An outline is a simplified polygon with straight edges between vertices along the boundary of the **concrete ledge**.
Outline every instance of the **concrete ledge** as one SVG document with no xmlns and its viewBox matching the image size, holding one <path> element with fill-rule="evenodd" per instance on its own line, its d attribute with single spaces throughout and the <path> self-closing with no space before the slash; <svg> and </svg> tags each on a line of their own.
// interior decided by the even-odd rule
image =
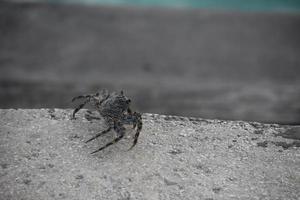
<svg viewBox="0 0 300 200">
<path fill-rule="evenodd" d="M 132 151 L 127 151 L 132 141 L 129 137 L 109 148 L 94 155 L 89 154 L 94 150 L 112 138 L 113 133 L 87 144 L 83 142 L 105 128 L 102 120 L 90 120 L 85 118 L 85 110 L 80 112 L 76 120 L 70 120 L 71 110 L 53 109 L 27 110 L 10 110 L 0 110 L 0 178 L 0 193 L 1 199 L 297 199 L 300 195 L 300 148 L 300 143 L 299 139 L 300 127 L 284 126 L 236 121 L 225 121 L 147 114 L 143 115 L 144 127 L 137 146 Z"/>
</svg>

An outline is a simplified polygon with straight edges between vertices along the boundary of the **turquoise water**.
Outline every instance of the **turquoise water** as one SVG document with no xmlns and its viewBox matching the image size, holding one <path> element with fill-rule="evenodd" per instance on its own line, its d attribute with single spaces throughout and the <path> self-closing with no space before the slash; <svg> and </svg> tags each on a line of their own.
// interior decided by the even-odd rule
<svg viewBox="0 0 300 200">
<path fill-rule="evenodd" d="M 261 11 L 300 11 L 300 0 L 48 0 L 48 2 L 65 3 L 82 3 L 87 4 L 122 5 L 127 5 L 150 6 L 154 6 L 175 7 L 201 8 L 212 9 L 225 9 L 238 10 Z"/>
</svg>

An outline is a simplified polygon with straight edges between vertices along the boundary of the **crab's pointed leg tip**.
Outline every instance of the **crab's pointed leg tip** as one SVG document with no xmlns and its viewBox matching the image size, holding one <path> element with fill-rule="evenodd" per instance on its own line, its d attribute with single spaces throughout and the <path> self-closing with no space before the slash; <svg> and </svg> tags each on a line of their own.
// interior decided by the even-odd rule
<svg viewBox="0 0 300 200">
<path fill-rule="evenodd" d="M 135 145 L 133 145 L 126 151 L 131 151 Z"/>
<path fill-rule="evenodd" d="M 98 152 L 100 150 L 96 150 L 90 153 L 92 155 Z"/>
<path fill-rule="evenodd" d="M 87 143 L 88 143 L 94 139 L 96 138 L 92 138 L 84 142 Z"/>
</svg>

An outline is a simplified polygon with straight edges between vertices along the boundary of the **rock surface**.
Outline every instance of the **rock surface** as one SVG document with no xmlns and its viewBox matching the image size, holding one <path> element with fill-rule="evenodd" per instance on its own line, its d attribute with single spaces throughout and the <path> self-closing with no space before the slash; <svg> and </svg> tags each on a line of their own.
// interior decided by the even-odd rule
<svg viewBox="0 0 300 200">
<path fill-rule="evenodd" d="M 297 199 L 300 195 L 300 148 L 300 143 L 299 139 L 300 127 L 292 126 L 281 126 L 274 124 L 263 124 L 251 122 L 211 120 L 150 114 L 143 114 L 143 120 L 144 126 L 137 146 L 130 151 L 127 151 L 133 141 L 130 137 L 133 133 L 128 126 L 128 137 L 116 144 L 96 154 L 89 154 L 113 138 L 113 133 L 86 144 L 86 140 L 105 128 L 104 120 L 91 120 L 85 117 L 85 110 L 79 112 L 76 120 L 70 120 L 71 110 L 54 109 L 18 110 L 0 110 L 0 195 L 1 199 L 154 199 L 287 199 Z"/>
</svg>

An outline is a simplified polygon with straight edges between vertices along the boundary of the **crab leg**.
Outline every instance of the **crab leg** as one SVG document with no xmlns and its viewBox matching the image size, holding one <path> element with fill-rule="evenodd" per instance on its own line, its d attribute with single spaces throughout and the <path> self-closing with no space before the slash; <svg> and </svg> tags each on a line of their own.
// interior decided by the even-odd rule
<svg viewBox="0 0 300 200">
<path fill-rule="evenodd" d="M 108 128 L 108 129 L 101 132 L 96 135 L 90 139 L 85 142 L 86 143 L 87 143 L 93 140 L 106 133 L 110 131 L 111 129 L 111 127 Z"/>
<path fill-rule="evenodd" d="M 91 95 L 82 95 L 75 97 L 72 99 L 72 103 L 73 102 L 78 99 L 85 98 L 90 98 L 93 96 Z"/>
<path fill-rule="evenodd" d="M 111 142 L 107 143 L 106 145 L 91 153 L 92 154 L 93 154 L 102 150 L 115 143 L 122 139 L 124 136 L 125 135 L 120 135 L 120 136 L 116 138 Z"/>
<path fill-rule="evenodd" d="M 87 100 L 83 103 L 78 106 L 73 112 L 73 115 L 72 115 L 75 120 L 75 114 L 81 109 L 86 105 L 84 104 L 87 104 L 90 100 L 89 99 Z"/>
<path fill-rule="evenodd" d="M 137 143 L 140 132 L 142 128 L 142 122 L 143 121 L 139 120 L 137 126 L 137 130 L 135 135 L 133 144 L 128 150 L 128 151 L 132 149 Z"/>
</svg>

